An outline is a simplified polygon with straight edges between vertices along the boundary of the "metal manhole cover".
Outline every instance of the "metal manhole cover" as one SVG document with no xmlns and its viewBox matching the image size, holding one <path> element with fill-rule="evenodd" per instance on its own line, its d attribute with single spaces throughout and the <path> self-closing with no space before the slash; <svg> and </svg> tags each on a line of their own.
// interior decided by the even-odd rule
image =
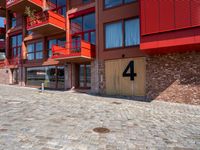
<svg viewBox="0 0 200 150">
<path fill-rule="evenodd" d="M 111 131 L 107 128 L 99 127 L 98 128 L 94 128 L 93 131 L 99 133 L 109 133 Z"/>
<path fill-rule="evenodd" d="M 114 104 L 119 105 L 123 103 L 118 102 L 112 102 L 112 104 Z"/>
</svg>

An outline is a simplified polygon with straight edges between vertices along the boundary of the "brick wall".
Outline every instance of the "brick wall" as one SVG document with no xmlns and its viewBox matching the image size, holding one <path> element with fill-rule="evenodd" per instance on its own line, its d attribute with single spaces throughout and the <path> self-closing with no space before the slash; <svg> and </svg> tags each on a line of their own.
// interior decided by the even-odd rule
<svg viewBox="0 0 200 150">
<path fill-rule="evenodd" d="M 151 56 L 147 58 L 147 83 L 146 81 L 147 96 L 148 98 L 153 99 L 168 101 L 183 103 L 198 104 L 200 104 L 200 53 L 194 52 L 178 54 L 172 54 L 156 56 Z"/>
</svg>

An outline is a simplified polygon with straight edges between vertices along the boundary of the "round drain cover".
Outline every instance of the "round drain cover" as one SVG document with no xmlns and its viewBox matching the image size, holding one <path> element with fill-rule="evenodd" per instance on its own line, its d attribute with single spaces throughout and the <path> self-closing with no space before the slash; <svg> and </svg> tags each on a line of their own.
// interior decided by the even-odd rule
<svg viewBox="0 0 200 150">
<path fill-rule="evenodd" d="M 118 102 L 112 102 L 112 104 L 120 105 L 122 103 Z"/>
<path fill-rule="evenodd" d="M 93 131 L 99 133 L 109 133 L 111 131 L 107 128 L 99 127 L 98 128 L 94 128 Z"/>
</svg>

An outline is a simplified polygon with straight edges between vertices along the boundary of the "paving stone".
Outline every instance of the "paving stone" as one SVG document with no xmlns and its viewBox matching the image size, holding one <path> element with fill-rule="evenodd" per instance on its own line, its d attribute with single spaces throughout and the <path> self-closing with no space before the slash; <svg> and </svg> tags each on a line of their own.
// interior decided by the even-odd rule
<svg viewBox="0 0 200 150">
<path fill-rule="evenodd" d="M 200 106 L 195 106 L 182 104 L 161 102 L 162 101 L 154 101 L 147 103 L 130 100 L 126 100 L 117 98 L 108 98 L 70 92 L 48 91 L 44 93 L 39 93 L 37 89 L 26 88 L 13 86 L 0 85 L 0 150 L 86 150 L 133 150 L 137 149 L 162 150 L 187 149 L 200 150 Z M 108 128 L 111 131 L 108 133 L 97 133 L 92 130 L 98 127 Z"/>
</svg>

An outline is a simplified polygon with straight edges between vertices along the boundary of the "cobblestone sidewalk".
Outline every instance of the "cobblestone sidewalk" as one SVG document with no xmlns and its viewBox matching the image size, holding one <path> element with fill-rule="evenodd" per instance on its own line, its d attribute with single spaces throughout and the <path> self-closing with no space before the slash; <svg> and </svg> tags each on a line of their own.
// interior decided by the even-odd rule
<svg viewBox="0 0 200 150">
<path fill-rule="evenodd" d="M 70 92 L 53 92 L 40 93 L 34 89 L 17 87 L 0 85 L 0 150 L 133 150 L 137 149 L 164 150 L 187 150 L 191 149 L 200 150 L 200 106 L 195 106 L 180 104 L 176 104 L 154 101 L 150 103 L 141 102 L 112 98 L 108 98 Z M 107 128 L 111 131 L 107 133 L 97 133 L 92 130 L 98 127 L 103 127 Z"/>
</svg>

